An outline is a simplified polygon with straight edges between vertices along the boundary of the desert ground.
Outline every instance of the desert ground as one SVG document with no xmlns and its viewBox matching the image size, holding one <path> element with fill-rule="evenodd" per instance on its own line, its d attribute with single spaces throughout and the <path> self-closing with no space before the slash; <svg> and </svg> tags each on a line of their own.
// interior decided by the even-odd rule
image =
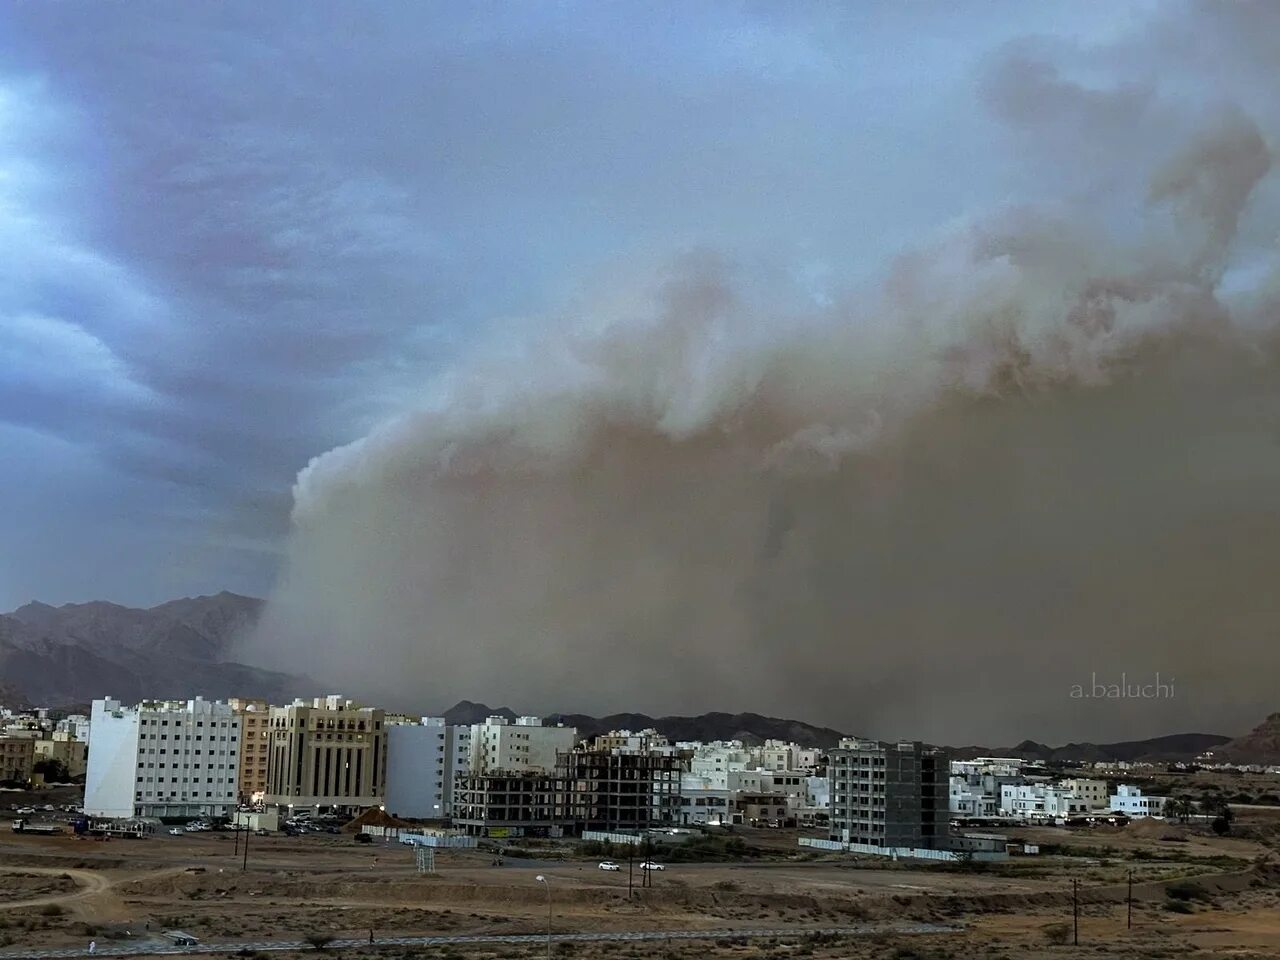
<svg viewBox="0 0 1280 960">
<path fill-rule="evenodd" d="M 606 872 L 571 842 L 526 842 L 495 867 L 493 851 L 439 851 L 434 874 L 419 874 L 412 849 L 399 844 L 359 844 L 349 835 L 251 837 L 247 862 L 239 841 L 225 832 L 104 841 L 59 836 L 0 835 L 0 956 L 45 956 L 49 950 L 83 951 L 95 939 L 100 954 L 174 952 L 157 934 L 176 928 L 201 938 L 202 948 L 230 955 L 290 958 L 324 951 L 351 959 L 427 956 L 484 958 L 545 956 L 549 889 L 552 950 L 557 957 L 629 958 L 813 957 L 817 958 L 1280 957 L 1280 859 L 1275 856 L 1280 811 L 1244 810 L 1238 817 L 1234 836 L 1219 838 L 1195 826 L 1157 823 L 1077 831 L 1046 827 L 1013 832 L 1043 843 L 1046 853 L 998 864 L 941 867 L 816 855 L 797 848 L 795 831 L 738 831 L 750 853 L 734 862 L 671 862 L 644 888 L 638 870 L 628 899 L 628 871 Z M 618 942 L 570 942 L 571 933 L 780 930 L 748 941 L 724 937 Z M 525 943 L 453 943 L 428 947 L 386 943 L 401 936 L 532 935 Z M 1072 946 L 1072 880 L 1080 882 L 1079 946 Z M 947 932 L 906 934 L 892 931 L 914 922 L 945 926 Z M 1131 871 L 1135 885 L 1132 928 L 1128 928 L 1126 899 Z M 300 941 L 306 949 L 266 953 L 264 945 Z M 827 934 L 815 931 L 861 927 L 883 932 Z"/>
</svg>

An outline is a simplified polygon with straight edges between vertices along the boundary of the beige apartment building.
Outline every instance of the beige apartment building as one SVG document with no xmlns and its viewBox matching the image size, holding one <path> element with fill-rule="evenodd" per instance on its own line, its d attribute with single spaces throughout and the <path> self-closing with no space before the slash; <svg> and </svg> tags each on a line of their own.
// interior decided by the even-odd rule
<svg viewBox="0 0 1280 960">
<path fill-rule="evenodd" d="M 239 804 L 257 803 L 267 794 L 270 747 L 270 705 L 264 699 L 231 698 L 228 702 L 240 720 L 241 738 L 241 751 L 238 768 L 237 795 Z"/>
<path fill-rule="evenodd" d="M 76 739 L 68 732 L 54 731 L 49 739 L 34 740 L 34 760 L 38 761 L 46 759 L 60 761 L 66 768 L 70 777 L 84 776 L 87 766 L 87 744 Z"/>
<path fill-rule="evenodd" d="M 35 740 L 29 737 L 0 737 L 0 781 L 10 781 L 25 784 L 31 779 L 35 755 L 34 748 Z"/>
<path fill-rule="evenodd" d="M 326 808 L 359 809 L 382 805 L 385 794 L 386 748 L 385 713 L 380 709 L 364 707 L 337 695 L 309 700 L 300 699 L 287 706 L 270 708 L 268 719 L 269 749 L 265 803 L 269 806 L 301 810 Z"/>
</svg>

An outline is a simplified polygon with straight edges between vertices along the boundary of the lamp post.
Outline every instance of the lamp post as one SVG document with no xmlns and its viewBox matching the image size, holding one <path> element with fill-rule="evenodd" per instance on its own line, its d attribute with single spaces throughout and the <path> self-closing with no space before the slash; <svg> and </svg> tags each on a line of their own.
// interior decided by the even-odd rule
<svg viewBox="0 0 1280 960">
<path fill-rule="evenodd" d="M 551 960 L 552 930 L 552 906 L 550 885 L 547 877 L 543 875 L 537 875 L 535 879 L 546 887 L 548 915 L 547 924 L 547 960 Z"/>
</svg>

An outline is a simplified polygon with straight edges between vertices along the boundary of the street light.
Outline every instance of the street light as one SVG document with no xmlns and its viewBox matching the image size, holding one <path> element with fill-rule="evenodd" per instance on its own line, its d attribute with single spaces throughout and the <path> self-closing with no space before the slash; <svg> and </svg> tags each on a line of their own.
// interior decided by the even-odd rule
<svg viewBox="0 0 1280 960">
<path fill-rule="evenodd" d="M 537 882 L 541 883 L 546 887 L 547 895 L 548 921 L 547 919 L 547 960 L 551 960 L 552 930 L 552 912 L 551 891 L 548 879 L 543 875 L 537 875 L 535 878 Z"/>
</svg>

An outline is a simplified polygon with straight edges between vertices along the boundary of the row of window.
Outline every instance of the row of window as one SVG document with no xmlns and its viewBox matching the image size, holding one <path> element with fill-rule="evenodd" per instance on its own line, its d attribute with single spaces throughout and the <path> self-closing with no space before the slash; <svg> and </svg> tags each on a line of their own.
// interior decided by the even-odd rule
<svg viewBox="0 0 1280 960">
<path fill-rule="evenodd" d="M 208 756 L 222 755 L 228 757 L 234 757 L 236 753 L 235 749 L 219 748 L 218 750 L 210 749 L 206 752 Z M 172 752 L 173 757 L 179 755 L 186 756 L 194 755 L 198 756 L 202 753 L 199 749 L 195 750 L 182 749 L 180 754 L 178 748 L 175 747 Z M 153 747 L 145 750 L 145 754 L 150 755 L 156 755 L 157 749 Z M 162 755 L 167 753 L 167 748 L 161 747 L 157 752 Z"/>
</svg>

